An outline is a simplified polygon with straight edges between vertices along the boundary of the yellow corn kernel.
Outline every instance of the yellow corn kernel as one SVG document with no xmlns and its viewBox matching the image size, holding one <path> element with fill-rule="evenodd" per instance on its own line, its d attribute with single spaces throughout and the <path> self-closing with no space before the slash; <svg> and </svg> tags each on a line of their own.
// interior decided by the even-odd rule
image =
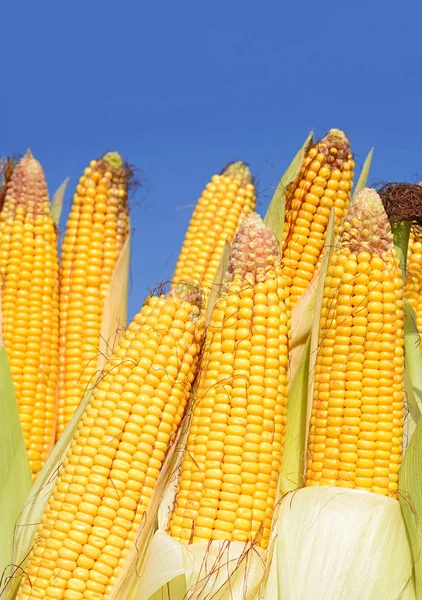
<svg viewBox="0 0 422 600">
<path fill-rule="evenodd" d="M 60 269 L 60 339 L 57 438 L 61 435 L 87 391 L 95 384 L 105 297 L 119 255 L 129 231 L 129 218 L 127 198 L 127 190 L 130 173 L 116 152 L 107 154 L 97 161 L 91 161 L 77 187 L 63 240 Z"/>
<path fill-rule="evenodd" d="M 284 228 L 283 253 L 284 274 L 288 288 L 288 306 L 292 308 L 306 289 L 319 267 L 331 209 L 335 207 L 336 219 L 336 230 L 347 212 L 352 186 L 354 163 L 348 139 L 343 132 L 337 129 L 331 129 L 326 137 L 309 149 L 301 170 L 295 183 L 290 189 L 286 199 L 286 215 Z M 314 160 L 316 154 L 320 160 Z M 307 188 L 307 194 L 302 193 Z"/>
<path fill-rule="evenodd" d="M 164 296 L 150 298 L 135 318 L 106 365 L 104 373 L 84 411 L 42 518 L 26 569 L 27 576 L 23 579 L 17 597 L 21 600 L 34 599 L 31 583 L 35 581 L 47 599 L 54 597 L 59 572 L 65 597 L 71 597 L 73 592 L 81 593 L 84 599 L 107 597 L 131 548 L 145 512 L 167 451 L 183 415 L 195 373 L 203 336 L 202 295 L 197 288 L 182 283 L 176 289 Z M 173 363 L 177 366 L 171 378 L 164 377 L 153 385 L 148 384 L 150 378 Z M 125 391 L 132 394 L 130 403 L 124 395 Z"/>
<path fill-rule="evenodd" d="M 308 465 L 306 485 L 335 485 L 365 489 L 397 498 L 397 455 L 401 455 L 404 416 L 403 351 L 403 325 L 402 292 L 399 263 L 394 250 L 390 226 L 381 201 L 376 191 L 365 189 L 357 195 L 344 223 L 339 247 L 332 254 L 325 283 L 323 301 L 319 332 L 320 343 L 317 358 L 312 414 L 308 445 Z M 355 324 L 355 336 L 351 335 L 353 326 L 345 326 L 345 320 L 350 318 Z M 334 355 L 326 352 L 334 338 Z M 396 418 L 396 435 L 393 442 L 393 418 Z M 362 310 L 363 298 L 368 299 L 366 310 Z M 352 309 L 345 315 L 343 308 L 348 306 Z M 355 276 L 365 272 L 365 278 Z M 390 384 L 394 380 L 398 388 Z M 374 330 L 370 324 L 378 325 Z M 333 285 L 334 278 L 340 279 Z M 393 299 L 391 290 L 395 290 Z"/>
<path fill-rule="evenodd" d="M 265 548 L 268 543 L 275 498 L 275 488 L 280 471 L 284 440 L 288 381 L 287 368 L 289 321 L 285 304 L 285 289 L 277 240 L 254 212 L 246 218 L 234 240 L 223 294 L 214 308 L 208 330 L 200 377 L 175 506 L 169 526 L 169 533 L 183 543 L 223 539 L 238 541 L 253 541 Z M 212 492 L 212 510 L 204 514 L 200 507 Z M 261 334 L 254 329 L 256 321 L 263 329 Z M 186 510 L 186 500 L 190 501 L 190 511 Z"/>
<path fill-rule="evenodd" d="M 224 249 L 226 240 L 231 243 L 232 239 L 244 218 L 255 209 L 256 198 L 254 184 L 248 167 L 242 162 L 230 163 L 219 175 L 214 175 L 206 187 L 196 205 L 177 262 L 173 278 L 173 286 L 182 281 L 196 281 L 200 283 L 206 298 L 211 290 Z"/>
<path fill-rule="evenodd" d="M 11 371 L 31 471 L 34 479 L 42 467 L 54 444 L 56 426 L 55 399 L 58 370 L 59 320 L 59 274 L 57 240 L 57 231 L 50 210 L 47 188 L 41 164 L 28 153 L 15 166 L 7 184 L 3 208 L 0 214 L 0 283 L 2 302 L 2 331 Z"/>
</svg>

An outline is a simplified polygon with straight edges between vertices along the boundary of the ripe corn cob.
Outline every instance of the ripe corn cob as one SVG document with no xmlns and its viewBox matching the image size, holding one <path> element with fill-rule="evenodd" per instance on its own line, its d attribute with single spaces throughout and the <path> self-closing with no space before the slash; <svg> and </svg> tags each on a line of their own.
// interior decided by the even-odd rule
<svg viewBox="0 0 422 600">
<path fill-rule="evenodd" d="M 188 543 L 212 540 L 254 541 L 264 549 L 268 543 L 283 449 L 286 414 L 287 391 L 288 319 L 278 243 L 273 235 L 256 214 L 252 213 L 244 221 L 234 240 L 229 265 L 226 290 L 214 308 L 206 339 L 206 350 L 201 366 L 201 375 L 174 510 L 169 527 L 170 534 L 181 542 Z"/>
<path fill-rule="evenodd" d="M 143 515 L 146 510 L 167 451 L 182 417 L 195 373 L 203 334 L 202 294 L 197 288 L 181 283 L 173 292 L 163 296 L 150 298 L 130 326 L 108 363 L 103 377 L 94 390 L 60 470 L 54 490 L 47 504 L 26 571 L 30 580 L 23 580 L 17 596 L 19 600 L 41 598 L 48 600 L 101 600 L 109 594 L 133 542 Z"/>
<path fill-rule="evenodd" d="M 243 162 L 231 163 L 218 175 L 214 175 L 199 199 L 190 222 L 173 277 L 173 286 L 182 281 L 196 281 L 201 284 L 206 297 L 211 290 L 223 252 L 226 240 L 231 242 L 244 217 L 254 210 L 256 200 L 253 182 L 249 169 Z"/>
<path fill-rule="evenodd" d="M 416 315 L 416 324 L 420 337 L 422 334 L 422 243 L 418 237 L 412 232 L 410 234 L 408 250 L 406 279 L 405 283 L 404 294 L 415 311 Z M 421 345 L 421 353 L 422 351 L 422 343 Z"/>
<path fill-rule="evenodd" d="M 114 152 L 105 155 L 99 161 L 92 161 L 80 179 L 77 186 L 63 241 L 60 271 L 60 360 L 58 404 L 58 425 L 57 438 L 61 435 L 87 390 L 95 381 L 105 298 L 118 257 L 129 231 L 129 219 L 127 198 L 128 172 L 119 155 Z"/>
<path fill-rule="evenodd" d="M 363 489 L 385 495 L 397 496 L 398 471 L 401 461 L 404 413 L 403 288 L 401 273 L 393 244 L 390 226 L 378 194 L 373 189 L 365 189 L 356 196 L 356 201 L 345 220 L 340 245 L 332 253 L 325 285 L 320 324 L 313 404 L 308 451 L 308 464 L 306 485 L 329 485 Z"/>
<path fill-rule="evenodd" d="M 351 195 L 354 163 L 348 139 L 341 130 L 331 129 L 322 140 L 309 149 L 301 171 L 294 185 L 289 191 L 286 201 L 286 209 L 283 244 L 283 253 L 284 273 L 289 289 L 289 305 L 293 308 L 313 278 L 320 262 L 331 209 L 335 208 L 337 226 L 346 215 Z"/>
<path fill-rule="evenodd" d="M 0 215 L 0 280 L 2 304 L 2 330 L 11 371 L 31 471 L 34 479 L 42 467 L 54 443 L 55 437 L 55 419 L 56 385 L 58 370 L 58 346 L 59 328 L 58 289 L 59 285 L 58 268 L 57 232 L 51 215 L 47 188 L 42 167 L 29 151 L 16 165 L 6 187 L 3 209 Z"/>
</svg>

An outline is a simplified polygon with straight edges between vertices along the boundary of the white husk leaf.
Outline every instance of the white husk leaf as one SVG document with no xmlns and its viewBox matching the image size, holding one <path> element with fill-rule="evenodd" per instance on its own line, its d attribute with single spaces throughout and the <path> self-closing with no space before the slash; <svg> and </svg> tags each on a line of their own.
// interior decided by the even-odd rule
<svg viewBox="0 0 422 600">
<path fill-rule="evenodd" d="M 278 535 L 265 596 L 267 600 L 415 600 L 412 578 L 412 559 L 403 519 L 398 501 L 374 493 L 335 487 L 320 487 L 301 488 L 285 497 L 281 503 L 277 526 Z"/>
<path fill-rule="evenodd" d="M 258 548 L 238 542 L 217 541 L 196 543 L 188 545 L 180 543 L 162 531 L 157 531 L 151 543 L 143 574 L 137 588 L 136 600 L 149 600 L 153 594 L 166 587 L 168 583 L 183 575 L 186 581 L 186 594 L 175 597 L 171 596 L 172 600 L 205 600 L 211 598 L 215 600 L 251 600 L 255 598 L 265 570 L 263 557 L 264 552 Z"/>
</svg>

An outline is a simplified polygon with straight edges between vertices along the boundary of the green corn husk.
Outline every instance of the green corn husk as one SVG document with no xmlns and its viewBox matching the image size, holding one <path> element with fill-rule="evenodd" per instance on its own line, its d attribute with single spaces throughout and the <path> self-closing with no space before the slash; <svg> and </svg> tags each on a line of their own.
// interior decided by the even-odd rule
<svg viewBox="0 0 422 600">
<path fill-rule="evenodd" d="M 359 178 L 352 196 L 356 196 L 360 191 L 366 187 L 368 177 L 372 160 L 374 148 L 371 148 L 364 162 Z"/>
<path fill-rule="evenodd" d="M 422 421 L 420 420 L 414 431 L 413 436 L 408 447 L 399 472 L 399 487 L 400 491 L 399 500 L 406 528 L 409 541 L 411 546 L 414 574 L 416 600 L 422 599 L 422 526 L 421 522 L 422 508 Z"/>
<path fill-rule="evenodd" d="M 14 573 L 12 552 L 13 538 L 19 530 L 16 526 L 20 515 L 31 487 L 31 476 L 13 385 L 5 347 L 0 335 L 0 471 L 2 476 L 0 490 L 0 513 L 2 517 L 0 549 L 0 597 L 7 586 L 9 578 Z M 1 316 L 0 318 L 0 331 L 1 329 Z"/>
<path fill-rule="evenodd" d="M 286 195 L 289 185 L 295 181 L 299 173 L 308 150 L 314 143 L 313 136 L 313 132 L 310 132 L 304 143 L 297 153 L 284 174 L 281 178 L 266 212 L 264 219 L 264 223 L 272 230 L 282 248 L 285 213 L 285 205 Z"/>
<path fill-rule="evenodd" d="M 290 364 L 291 387 L 289 391 L 287 411 L 287 420 L 281 479 L 281 494 L 283 495 L 303 485 L 304 462 L 306 452 L 307 430 L 309 419 L 309 411 L 312 404 L 313 382 L 311 375 L 314 370 L 318 337 L 318 326 L 322 302 L 324 282 L 330 259 L 334 236 L 335 213 L 332 209 L 328 225 L 320 273 L 315 280 L 316 289 L 312 293 L 313 300 L 311 304 L 306 304 L 306 296 L 309 288 L 294 307 L 292 313 L 292 342 Z M 314 328 L 307 336 L 304 342 L 299 334 L 302 328 L 307 331 L 311 329 L 313 322 Z"/>
</svg>

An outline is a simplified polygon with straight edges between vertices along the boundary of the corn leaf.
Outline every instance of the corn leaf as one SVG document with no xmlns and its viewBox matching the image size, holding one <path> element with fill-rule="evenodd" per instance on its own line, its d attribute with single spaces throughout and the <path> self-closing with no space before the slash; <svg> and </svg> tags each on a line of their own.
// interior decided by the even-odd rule
<svg viewBox="0 0 422 600">
<path fill-rule="evenodd" d="M 364 162 L 359 178 L 354 190 L 353 195 L 354 196 L 366 187 L 368 177 L 373 155 L 374 148 L 371 148 Z"/>
<path fill-rule="evenodd" d="M 69 178 L 66 178 L 56 191 L 52 199 L 51 207 L 51 211 L 56 227 L 59 228 L 59 224 L 63 206 L 66 189 L 69 182 Z"/>
<path fill-rule="evenodd" d="M 77 409 L 74 415 L 56 444 L 30 491 L 17 522 L 13 544 L 13 552 L 12 559 L 14 565 L 19 565 L 14 574 L 14 578 L 7 587 L 3 600 L 11 600 L 16 592 L 25 563 L 32 546 L 38 524 L 41 520 L 46 504 L 55 484 L 60 469 L 77 427 L 80 418 L 93 392 L 89 391 Z"/>
<path fill-rule="evenodd" d="M 220 296 L 223 282 L 228 266 L 228 262 L 231 250 L 231 244 L 226 240 L 222 256 L 220 261 L 215 279 L 213 283 L 206 309 L 206 323 L 208 323 L 212 313 L 215 303 Z"/>
<path fill-rule="evenodd" d="M 399 504 L 396 500 L 373 493 L 358 490 L 333 487 L 318 486 L 300 489 L 282 499 L 278 523 L 277 549 L 272 560 L 277 560 L 277 568 L 271 565 L 271 575 L 265 600 L 404 600 L 415 600 L 412 575 L 412 557 Z M 275 595 L 273 590 L 281 590 L 281 595 Z"/>
<path fill-rule="evenodd" d="M 278 185 L 265 215 L 264 222 L 272 231 L 276 236 L 281 246 L 282 244 L 285 214 L 285 204 L 286 194 L 288 187 L 297 177 L 301 168 L 305 156 L 308 150 L 313 143 L 313 134 L 311 131 L 307 138 L 282 177 Z"/>
<path fill-rule="evenodd" d="M 289 391 L 288 399 L 287 412 L 288 416 L 286 428 L 283 456 L 281 478 L 281 491 L 282 495 L 294 490 L 303 485 L 304 458 L 306 450 L 306 429 L 309 367 L 310 357 L 311 337 L 308 335 L 308 340 L 303 349 L 295 377 Z"/>
<path fill-rule="evenodd" d="M 418 600 L 422 599 L 422 418 L 418 423 L 404 457 L 399 472 L 399 500 L 404 520 L 406 525 L 407 533 L 411 546 L 414 565 L 414 571 L 416 598 Z"/>
<path fill-rule="evenodd" d="M 130 264 L 130 233 L 129 233 L 122 248 L 114 269 L 105 300 L 97 366 L 98 373 L 102 372 L 107 360 L 118 343 L 126 328 L 127 322 L 128 288 Z"/>
<path fill-rule="evenodd" d="M 0 513 L 2 517 L 0 551 L 0 593 L 2 589 L 2 585 L 14 570 L 9 566 L 12 561 L 12 548 L 16 522 L 28 496 L 31 485 L 31 475 L 24 442 L 14 390 L 5 347 L 0 338 L 0 471 L 1 475 L 0 492 Z"/>
</svg>

